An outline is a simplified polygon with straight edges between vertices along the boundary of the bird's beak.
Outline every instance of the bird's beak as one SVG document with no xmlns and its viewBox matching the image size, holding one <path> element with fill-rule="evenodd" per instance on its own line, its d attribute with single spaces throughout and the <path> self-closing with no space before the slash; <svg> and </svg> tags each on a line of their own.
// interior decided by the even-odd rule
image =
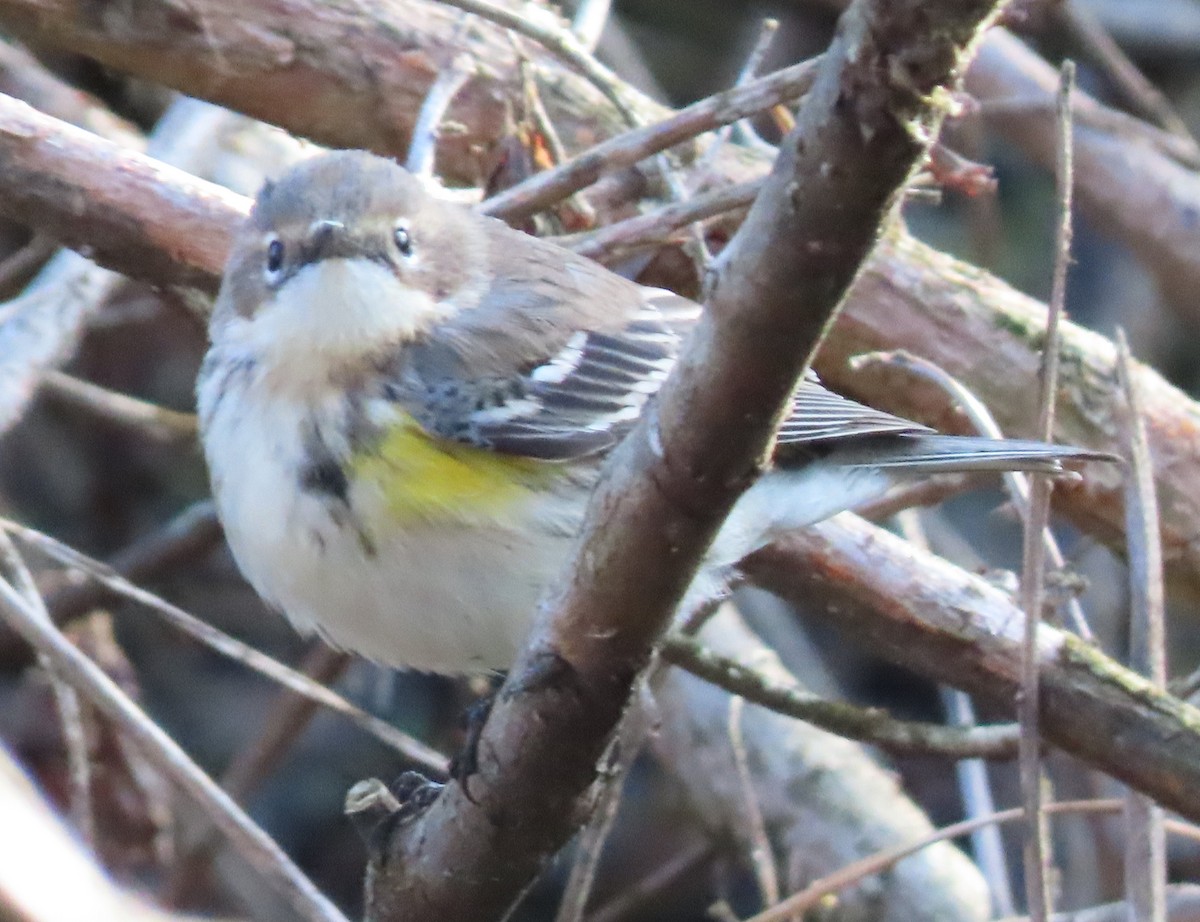
<svg viewBox="0 0 1200 922">
<path fill-rule="evenodd" d="M 356 255 L 346 228 L 342 222 L 327 219 L 315 221 L 310 226 L 304 248 L 304 263 L 314 263 L 322 260 L 341 257 L 345 258 Z"/>
</svg>

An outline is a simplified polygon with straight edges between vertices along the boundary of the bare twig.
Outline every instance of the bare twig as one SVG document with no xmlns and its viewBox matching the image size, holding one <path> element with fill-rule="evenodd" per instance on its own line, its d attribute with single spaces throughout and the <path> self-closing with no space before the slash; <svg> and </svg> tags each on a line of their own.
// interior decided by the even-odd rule
<svg viewBox="0 0 1200 922">
<path fill-rule="evenodd" d="M 712 217 L 749 208 L 762 185 L 762 179 L 747 182 L 692 196 L 683 201 L 675 202 L 644 214 L 632 217 L 583 234 L 562 238 L 558 242 L 586 256 L 600 258 L 624 251 L 662 245 L 671 233 L 681 228 Z"/>
<path fill-rule="evenodd" d="M 29 242 L 5 258 L 0 264 L 0 297 L 9 298 L 27 282 L 54 254 L 58 248 L 57 243 L 47 237 L 35 235 Z M 7 316 L 10 312 L 8 308 L 2 308 L 0 312 L 0 317 Z"/>
<path fill-rule="evenodd" d="M 525 14 L 486 0 L 442 0 L 446 4 L 474 14 L 536 41 L 560 60 L 583 76 L 610 100 L 630 125 L 638 125 L 641 120 L 625 83 L 592 56 L 589 49 L 579 42 L 573 33 L 564 28 L 555 14 L 544 8 L 528 5 L 523 8 Z"/>
<path fill-rule="evenodd" d="M 1125 507 L 1130 586 L 1129 667 L 1148 677 L 1156 687 L 1165 688 L 1167 671 L 1166 660 L 1163 570 L 1158 511 L 1153 478 L 1153 467 L 1138 394 L 1131 376 L 1131 359 L 1124 332 L 1117 329 L 1118 362 L 1117 371 L 1126 400 L 1126 424 L 1129 461 Z M 1132 918 L 1149 922 L 1165 920 L 1165 892 L 1167 873 L 1166 845 L 1162 809 L 1142 794 L 1130 793 L 1127 798 L 1126 821 L 1125 874 L 1126 892 Z"/>
<path fill-rule="evenodd" d="M 944 827 L 919 841 L 868 857 L 814 883 L 766 911 L 754 916 L 746 922 L 786 922 L 817 906 L 824 898 L 845 888 L 867 876 L 878 873 L 931 844 L 968 834 L 983 825 L 1012 823 L 1026 818 L 1023 808 L 1014 808 L 976 819 L 967 820 Z M 1046 812 L 1058 815 L 1080 813 L 1117 813 L 1122 807 L 1121 800 L 1107 800 L 1067 801 L 1046 805 Z"/>
<path fill-rule="evenodd" d="M 597 781 L 598 791 L 589 821 L 577 837 L 576 857 L 567 880 L 555 922 L 581 922 L 591 895 L 603 850 L 614 825 L 630 771 L 652 728 L 653 705 L 651 688 L 658 666 L 654 665 L 639 681 L 639 689 L 625 715 L 604 759 L 604 767 Z"/>
<path fill-rule="evenodd" d="M 728 711 L 728 736 L 741 791 L 747 838 L 751 844 L 750 859 L 754 870 L 763 904 L 768 906 L 776 904 L 781 896 L 775 857 L 767 832 L 763 815 L 754 786 L 740 720 L 745 706 L 745 698 L 735 694 L 730 697 Z"/>
<path fill-rule="evenodd" d="M 1164 94 L 1145 76 L 1112 38 L 1089 6 L 1079 0 L 1066 0 L 1055 7 L 1055 11 L 1087 55 L 1097 62 L 1129 107 L 1143 117 L 1191 144 L 1193 156 L 1200 157 L 1200 152 L 1183 121 L 1174 110 Z"/>
<path fill-rule="evenodd" d="M 172 444 L 194 444 L 197 437 L 197 422 L 194 414 L 175 411 L 126 395 L 118 393 L 58 371 L 49 371 L 42 378 L 43 387 L 55 396 L 88 410 L 105 419 L 133 429 L 154 440 Z"/>
<path fill-rule="evenodd" d="M 303 697 L 288 689 L 279 689 L 262 723 L 262 732 L 235 756 L 220 779 L 221 786 L 235 801 L 244 802 L 286 755 L 316 714 L 317 704 L 311 699 Z M 164 900 L 171 905 L 190 905 L 194 894 L 202 887 L 219 844 L 217 830 L 211 830 L 179 855 Z M 305 660 L 302 672 L 323 685 L 331 685 L 349 663 L 349 655 L 333 649 L 318 641 Z"/>
<path fill-rule="evenodd" d="M 582 47 L 590 52 L 596 49 L 610 14 L 611 0 L 581 0 L 575 12 L 571 28 Z"/>
<path fill-rule="evenodd" d="M 1005 847 L 999 831 L 996 826 L 988 826 L 971 834 L 973 856 L 989 886 L 994 912 L 1010 915 L 1016 910 Z M 996 812 L 995 801 L 989 780 L 987 765 L 980 759 L 962 760 L 955 766 L 966 819 L 972 819 Z M 962 691 L 943 687 L 941 691 L 952 725 L 967 727 L 976 726 L 975 709 L 970 696 Z"/>
<path fill-rule="evenodd" d="M 464 55 L 459 55 L 440 71 L 437 78 L 431 86 L 418 113 L 405 166 L 412 173 L 426 179 L 433 175 L 440 125 L 454 98 L 470 77 L 473 71 L 472 62 Z"/>
<path fill-rule="evenodd" d="M 95 814 L 93 808 L 91 757 L 85 715 L 77 692 L 65 679 L 57 674 L 48 658 L 42 655 L 38 661 L 49 677 L 54 697 L 59 713 L 67 756 L 70 795 L 69 808 L 73 825 L 82 842 L 94 849 L 96 842 Z M 31 573 L 8 535 L 0 532 L 0 558 L 7 572 L 5 577 L 22 597 L 30 611 L 47 624 L 51 624 L 50 616 Z"/>
<path fill-rule="evenodd" d="M 204 809 L 212 822 L 225 834 L 249 866 L 263 876 L 302 918 L 314 922 L 345 922 L 345 917 L 320 893 L 271 838 L 266 834 L 188 757 L 184 751 L 135 705 L 106 674 L 68 642 L 47 619 L 42 619 L 9 583 L 0 579 L 0 614 L 49 661 L 55 672 L 68 681 L 140 748 L 146 757 Z"/>
<path fill-rule="evenodd" d="M 436 772 L 444 770 L 444 757 L 415 739 L 357 707 L 338 694 L 161 598 L 114 573 L 101 562 L 94 560 L 42 533 L 8 520 L 0 519 L 0 527 L 55 559 L 81 570 L 113 592 L 140 603 L 163 617 L 175 627 L 222 655 L 234 660 L 275 682 L 337 713 L 417 764 Z"/>
<path fill-rule="evenodd" d="M 957 759 L 972 758 L 1009 759 L 1015 757 L 1019 735 L 1014 724 L 965 728 L 898 720 L 882 709 L 864 708 L 843 702 L 833 702 L 799 688 L 782 686 L 751 666 L 723 657 L 689 637 L 672 635 L 664 639 L 660 649 L 663 659 L 735 695 L 782 714 L 811 723 L 829 732 L 874 745 L 896 755 L 924 755 Z"/>
<path fill-rule="evenodd" d="M 510 221 L 524 219 L 594 182 L 606 173 L 628 166 L 722 125 L 733 122 L 783 101 L 793 100 L 804 94 L 812 83 L 820 58 L 782 69 L 741 87 L 732 88 L 693 104 L 659 122 L 618 135 L 596 145 L 553 170 L 540 173 L 486 201 L 480 207 L 483 212 Z"/>
<path fill-rule="evenodd" d="M 620 922 L 644 904 L 650 903 L 661 893 L 713 857 L 714 845 L 706 839 L 698 839 L 632 884 L 613 896 L 609 901 L 587 916 L 587 922 Z"/>
<path fill-rule="evenodd" d="M 1156 918 L 1154 922 L 1200 922 L 1200 886 L 1193 884 L 1175 884 L 1166 888 L 1165 915 Z M 1128 902 L 1117 902 L 1070 911 L 1056 913 L 1052 918 L 1052 922 L 1129 922 L 1133 906 Z M 1015 918 L 1010 915 L 1000 922 L 1028 922 L 1025 918 Z M 1149 917 L 1138 916 L 1138 920 Z"/>
<path fill-rule="evenodd" d="M 1025 853 L 1027 907 L 1033 922 L 1046 922 L 1052 909 L 1050 886 L 1052 859 L 1048 826 L 1044 816 L 1041 760 L 1039 684 L 1040 674 L 1037 647 L 1038 628 L 1041 623 L 1045 572 L 1045 544 L 1043 536 L 1048 524 L 1052 480 L 1044 475 L 1030 474 L 1029 514 L 1025 524 L 1021 587 L 1022 606 L 1025 613 L 1022 680 L 1018 703 L 1018 716 L 1021 728 L 1020 775 L 1027 827 Z M 1059 157 L 1057 178 L 1058 202 L 1054 274 L 1040 378 L 1040 406 L 1038 436 L 1048 442 L 1053 436 L 1059 350 L 1058 324 L 1064 310 L 1066 275 L 1070 257 L 1073 168 L 1072 163 L 1071 95 L 1074 84 L 1074 62 L 1063 63 L 1059 101 Z"/>
</svg>

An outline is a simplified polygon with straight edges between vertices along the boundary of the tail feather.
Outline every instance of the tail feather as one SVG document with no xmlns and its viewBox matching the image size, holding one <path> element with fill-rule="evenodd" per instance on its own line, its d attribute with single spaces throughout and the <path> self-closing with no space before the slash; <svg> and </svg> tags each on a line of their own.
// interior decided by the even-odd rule
<svg viewBox="0 0 1200 922">
<path fill-rule="evenodd" d="M 1117 457 L 1107 452 L 1029 440 L 998 440 L 989 438 L 924 434 L 908 436 L 894 436 L 878 440 L 861 440 L 857 444 L 835 450 L 828 460 L 844 465 L 882 468 L 912 473 L 995 471 L 1010 471 L 1017 470 L 1055 474 L 1064 472 L 1063 462 L 1080 462 L 1092 460 L 1117 461 Z"/>
</svg>

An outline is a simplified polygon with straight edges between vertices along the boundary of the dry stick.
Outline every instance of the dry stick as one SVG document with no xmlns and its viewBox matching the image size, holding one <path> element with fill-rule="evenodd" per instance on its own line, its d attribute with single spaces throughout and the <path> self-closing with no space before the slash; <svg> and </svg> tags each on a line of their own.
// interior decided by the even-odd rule
<svg viewBox="0 0 1200 922">
<path fill-rule="evenodd" d="M 236 801 L 243 803 L 291 749 L 316 714 L 316 702 L 282 688 L 271 703 L 261 725 L 262 731 L 236 754 L 220 778 L 221 787 Z M 219 833 L 211 828 L 181 854 L 175 863 L 162 900 L 170 905 L 192 905 L 196 894 L 208 878 L 208 872 L 219 845 Z M 301 671 L 324 686 L 336 681 L 350 661 L 350 656 L 319 641 L 306 657 Z"/>
<path fill-rule="evenodd" d="M 593 53 L 599 42 L 610 14 L 611 0 L 580 0 L 570 27 L 582 47 Z"/>
<path fill-rule="evenodd" d="M 511 222 L 524 219 L 593 183 L 605 173 L 633 165 L 646 158 L 711 130 L 784 102 L 799 98 L 811 86 L 820 57 L 775 72 L 741 87 L 732 88 L 695 103 L 654 124 L 631 130 L 599 143 L 555 169 L 538 174 L 482 203 L 480 211 Z"/>
<path fill-rule="evenodd" d="M 522 15 L 513 10 L 485 0 L 440 0 L 445 4 L 479 16 L 534 40 L 589 81 L 611 101 L 629 125 L 638 125 L 640 119 L 630 100 L 624 81 L 597 60 L 570 32 L 555 25 L 545 24 L 533 21 L 532 14 L 548 18 L 555 15 L 539 7 L 526 6 L 531 16 Z"/>
<path fill-rule="evenodd" d="M 733 85 L 744 86 L 756 78 L 763 61 L 778 31 L 779 21 L 768 16 L 762 20 L 757 38 Z M 720 128 L 712 142 L 697 165 L 690 182 L 690 188 L 695 189 L 703 188 L 708 182 L 713 172 L 719 154 L 730 136 L 735 123 L 731 123 Z"/>
<path fill-rule="evenodd" d="M 1125 510 L 1130 584 L 1129 667 L 1148 677 L 1159 688 L 1166 687 L 1166 663 L 1163 568 L 1158 509 L 1153 477 L 1153 466 L 1139 397 L 1131 376 L 1131 358 L 1123 329 L 1117 328 L 1117 372 L 1126 402 L 1126 435 L 1130 465 L 1125 488 Z M 1165 892 L 1167 873 L 1166 845 L 1162 809 L 1146 796 L 1132 791 L 1127 795 L 1125 863 L 1126 895 L 1133 919 L 1143 922 L 1163 922 L 1166 913 Z"/>
<path fill-rule="evenodd" d="M 54 670 L 46 656 L 39 656 L 39 663 L 48 674 L 60 721 L 67 754 L 69 785 L 69 810 L 75 832 L 89 848 L 95 848 L 96 834 L 92 792 L 92 777 L 88 737 L 84 714 L 77 691 Z M 38 590 L 32 574 L 8 535 L 0 531 L 0 556 L 8 572 L 8 578 L 33 612 L 47 624 L 51 624 L 50 615 Z"/>
<path fill-rule="evenodd" d="M 253 868 L 290 904 L 300 917 L 311 922 L 346 922 L 345 917 L 322 895 L 271 838 L 248 817 L 217 784 L 94 663 L 68 641 L 47 619 L 43 619 L 7 581 L 0 580 L 0 614 L 51 663 L 53 670 L 69 682 L 141 750 L 144 756 L 202 808 L 212 822 L 227 836 L 242 858 Z"/>
<path fill-rule="evenodd" d="M 1085 52 L 1100 66 L 1130 107 L 1143 117 L 1191 144 L 1195 156 L 1200 156 L 1200 152 L 1186 125 L 1172 107 L 1166 96 L 1149 80 L 1125 53 L 1108 32 L 1092 10 L 1078 0 L 1067 0 L 1057 6 L 1058 13 L 1072 35 L 1080 44 Z"/>
<path fill-rule="evenodd" d="M 876 363 L 902 368 L 932 381 L 952 398 L 979 434 L 996 439 L 1003 439 L 1004 435 L 987 406 L 972 392 L 938 365 L 904 350 L 895 350 L 862 354 L 853 358 L 850 363 L 852 369 L 858 370 Z M 1024 522 L 1029 515 L 1030 489 L 1028 475 L 1017 471 L 1008 471 L 1001 475 L 1011 500 Z M 1079 635 L 1087 640 L 1093 640 L 1094 636 L 1079 600 L 1069 595 L 1065 603 L 1070 624 Z M 1066 560 L 1051 529 L 1047 527 L 1043 532 L 1045 552 L 1051 566 L 1060 571 L 1066 568 Z"/>
<path fill-rule="evenodd" d="M 997 827 L 990 826 L 971 834 L 973 857 L 989 887 L 994 911 L 1000 914 L 1011 914 L 1016 911 L 1011 876 L 1003 840 Z M 995 800 L 986 763 L 978 758 L 960 761 L 956 766 L 956 773 L 965 816 L 969 819 L 996 812 Z M 961 726 L 976 726 L 976 714 L 973 701 L 968 693 L 942 685 L 942 698 L 952 725 Z"/>
<path fill-rule="evenodd" d="M 587 916 L 586 922 L 619 922 L 659 895 L 690 872 L 714 856 L 714 845 L 706 839 L 699 839 L 612 897 L 609 901 Z"/>
<path fill-rule="evenodd" d="M 36 234 L 29 242 L 0 261 L 0 297 L 8 298 L 14 295 L 54 254 L 58 248 L 57 242 L 50 238 Z M 0 321 L 7 312 L 0 307 Z"/>
<path fill-rule="evenodd" d="M 444 758 L 428 746 L 357 707 L 341 696 L 306 676 L 212 626 L 171 603 L 115 574 L 103 564 L 42 533 L 9 520 L 0 519 L 0 527 L 66 565 L 78 568 L 116 593 L 144 605 L 165 618 L 172 625 L 220 654 L 236 661 L 280 685 L 308 698 L 342 716 L 418 765 L 436 772 L 444 771 Z"/>
<path fill-rule="evenodd" d="M 673 634 L 662 641 L 660 652 L 663 660 L 729 692 L 775 712 L 804 721 L 834 734 L 876 746 L 895 755 L 935 756 L 957 759 L 973 758 L 1010 759 L 1016 755 L 1019 737 L 1017 726 L 1009 724 L 969 727 L 950 727 L 937 724 L 898 720 L 883 709 L 859 707 L 848 703 L 830 701 L 801 688 L 783 686 L 763 675 L 759 670 L 713 651 L 694 638 Z"/>
<path fill-rule="evenodd" d="M 899 861 L 932 844 L 968 834 L 984 825 L 1009 823 L 1023 819 L 1025 814 L 1023 808 L 1013 808 L 990 815 L 949 825 L 907 845 L 900 846 L 869 856 L 819 880 L 767 910 L 750 918 L 745 922 L 787 922 L 814 908 L 826 897 L 846 888 L 871 875 L 882 872 Z M 1120 812 L 1124 802 L 1119 799 L 1102 800 L 1065 801 L 1046 805 L 1046 812 L 1054 814 L 1095 813 L 1107 814 Z M 1200 837 L 1200 828 L 1184 823 L 1170 823 L 1171 831 L 1193 838 Z"/>
<path fill-rule="evenodd" d="M 1042 536 L 1048 524 L 1052 481 L 1048 476 L 1032 474 L 1029 510 L 1024 532 L 1021 595 L 1025 618 L 1021 687 L 1018 699 L 1018 715 L 1022 733 L 1019 758 L 1022 795 L 1028 824 L 1025 857 L 1027 907 L 1033 922 L 1047 922 L 1052 904 L 1049 889 L 1051 855 L 1048 827 L 1043 809 L 1039 721 L 1039 663 L 1037 653 L 1037 638 L 1043 602 L 1045 566 L 1045 545 Z M 1071 94 L 1074 83 L 1074 64 L 1068 60 L 1062 65 L 1059 104 L 1058 216 L 1055 264 L 1041 372 L 1038 436 L 1049 442 L 1053 435 L 1054 402 L 1057 385 L 1059 342 L 1058 329 L 1065 302 L 1065 288 L 1071 241 L 1072 139 L 1070 115 Z"/>
<path fill-rule="evenodd" d="M 555 922 L 581 922 L 593 888 L 604 846 L 614 826 L 630 770 L 651 731 L 653 702 L 651 688 L 657 669 L 656 664 L 639 680 L 640 688 L 622 721 L 603 761 L 605 767 L 598 781 L 600 787 L 591 817 L 577 838 L 577 854 L 563 892 Z"/>
<path fill-rule="evenodd" d="M 780 889 L 775 857 L 766 828 L 763 812 L 754 788 L 741 722 L 746 700 L 736 693 L 730 698 L 728 711 L 727 730 L 744 806 L 744 817 L 751 846 L 750 857 L 763 904 L 770 907 L 780 900 Z"/>
<path fill-rule="evenodd" d="M 430 87 L 417 116 L 405 165 L 411 173 L 426 179 L 433 175 L 440 125 L 452 101 L 474 72 L 471 60 L 466 55 L 457 55 L 448 66 L 440 71 L 437 78 Z"/>
<path fill-rule="evenodd" d="M 171 410 L 146 401 L 125 395 L 52 369 L 42 377 L 42 387 L 57 397 L 88 410 L 105 419 L 130 428 L 154 440 L 170 444 L 195 443 L 199 426 L 195 414 Z"/>
<path fill-rule="evenodd" d="M 757 179 L 693 196 L 685 201 L 673 203 L 653 211 L 617 222 L 587 233 L 560 238 L 555 241 L 593 259 L 610 256 L 617 252 L 662 245 L 670 234 L 678 229 L 712 217 L 748 208 L 761 188 L 763 180 Z"/>
</svg>

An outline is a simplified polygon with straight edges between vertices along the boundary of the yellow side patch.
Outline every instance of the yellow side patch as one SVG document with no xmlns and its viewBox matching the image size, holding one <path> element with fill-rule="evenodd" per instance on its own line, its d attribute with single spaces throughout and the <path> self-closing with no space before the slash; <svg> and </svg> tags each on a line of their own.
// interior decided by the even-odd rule
<svg viewBox="0 0 1200 922">
<path fill-rule="evenodd" d="M 350 461 L 352 483 L 374 486 L 380 491 L 388 511 L 397 520 L 444 521 L 448 519 L 470 521 L 495 515 L 532 496 L 555 476 L 555 465 L 524 458 L 502 455 L 486 450 L 435 438 L 426 433 L 411 417 L 404 417 L 370 450 L 357 455 Z"/>
</svg>

